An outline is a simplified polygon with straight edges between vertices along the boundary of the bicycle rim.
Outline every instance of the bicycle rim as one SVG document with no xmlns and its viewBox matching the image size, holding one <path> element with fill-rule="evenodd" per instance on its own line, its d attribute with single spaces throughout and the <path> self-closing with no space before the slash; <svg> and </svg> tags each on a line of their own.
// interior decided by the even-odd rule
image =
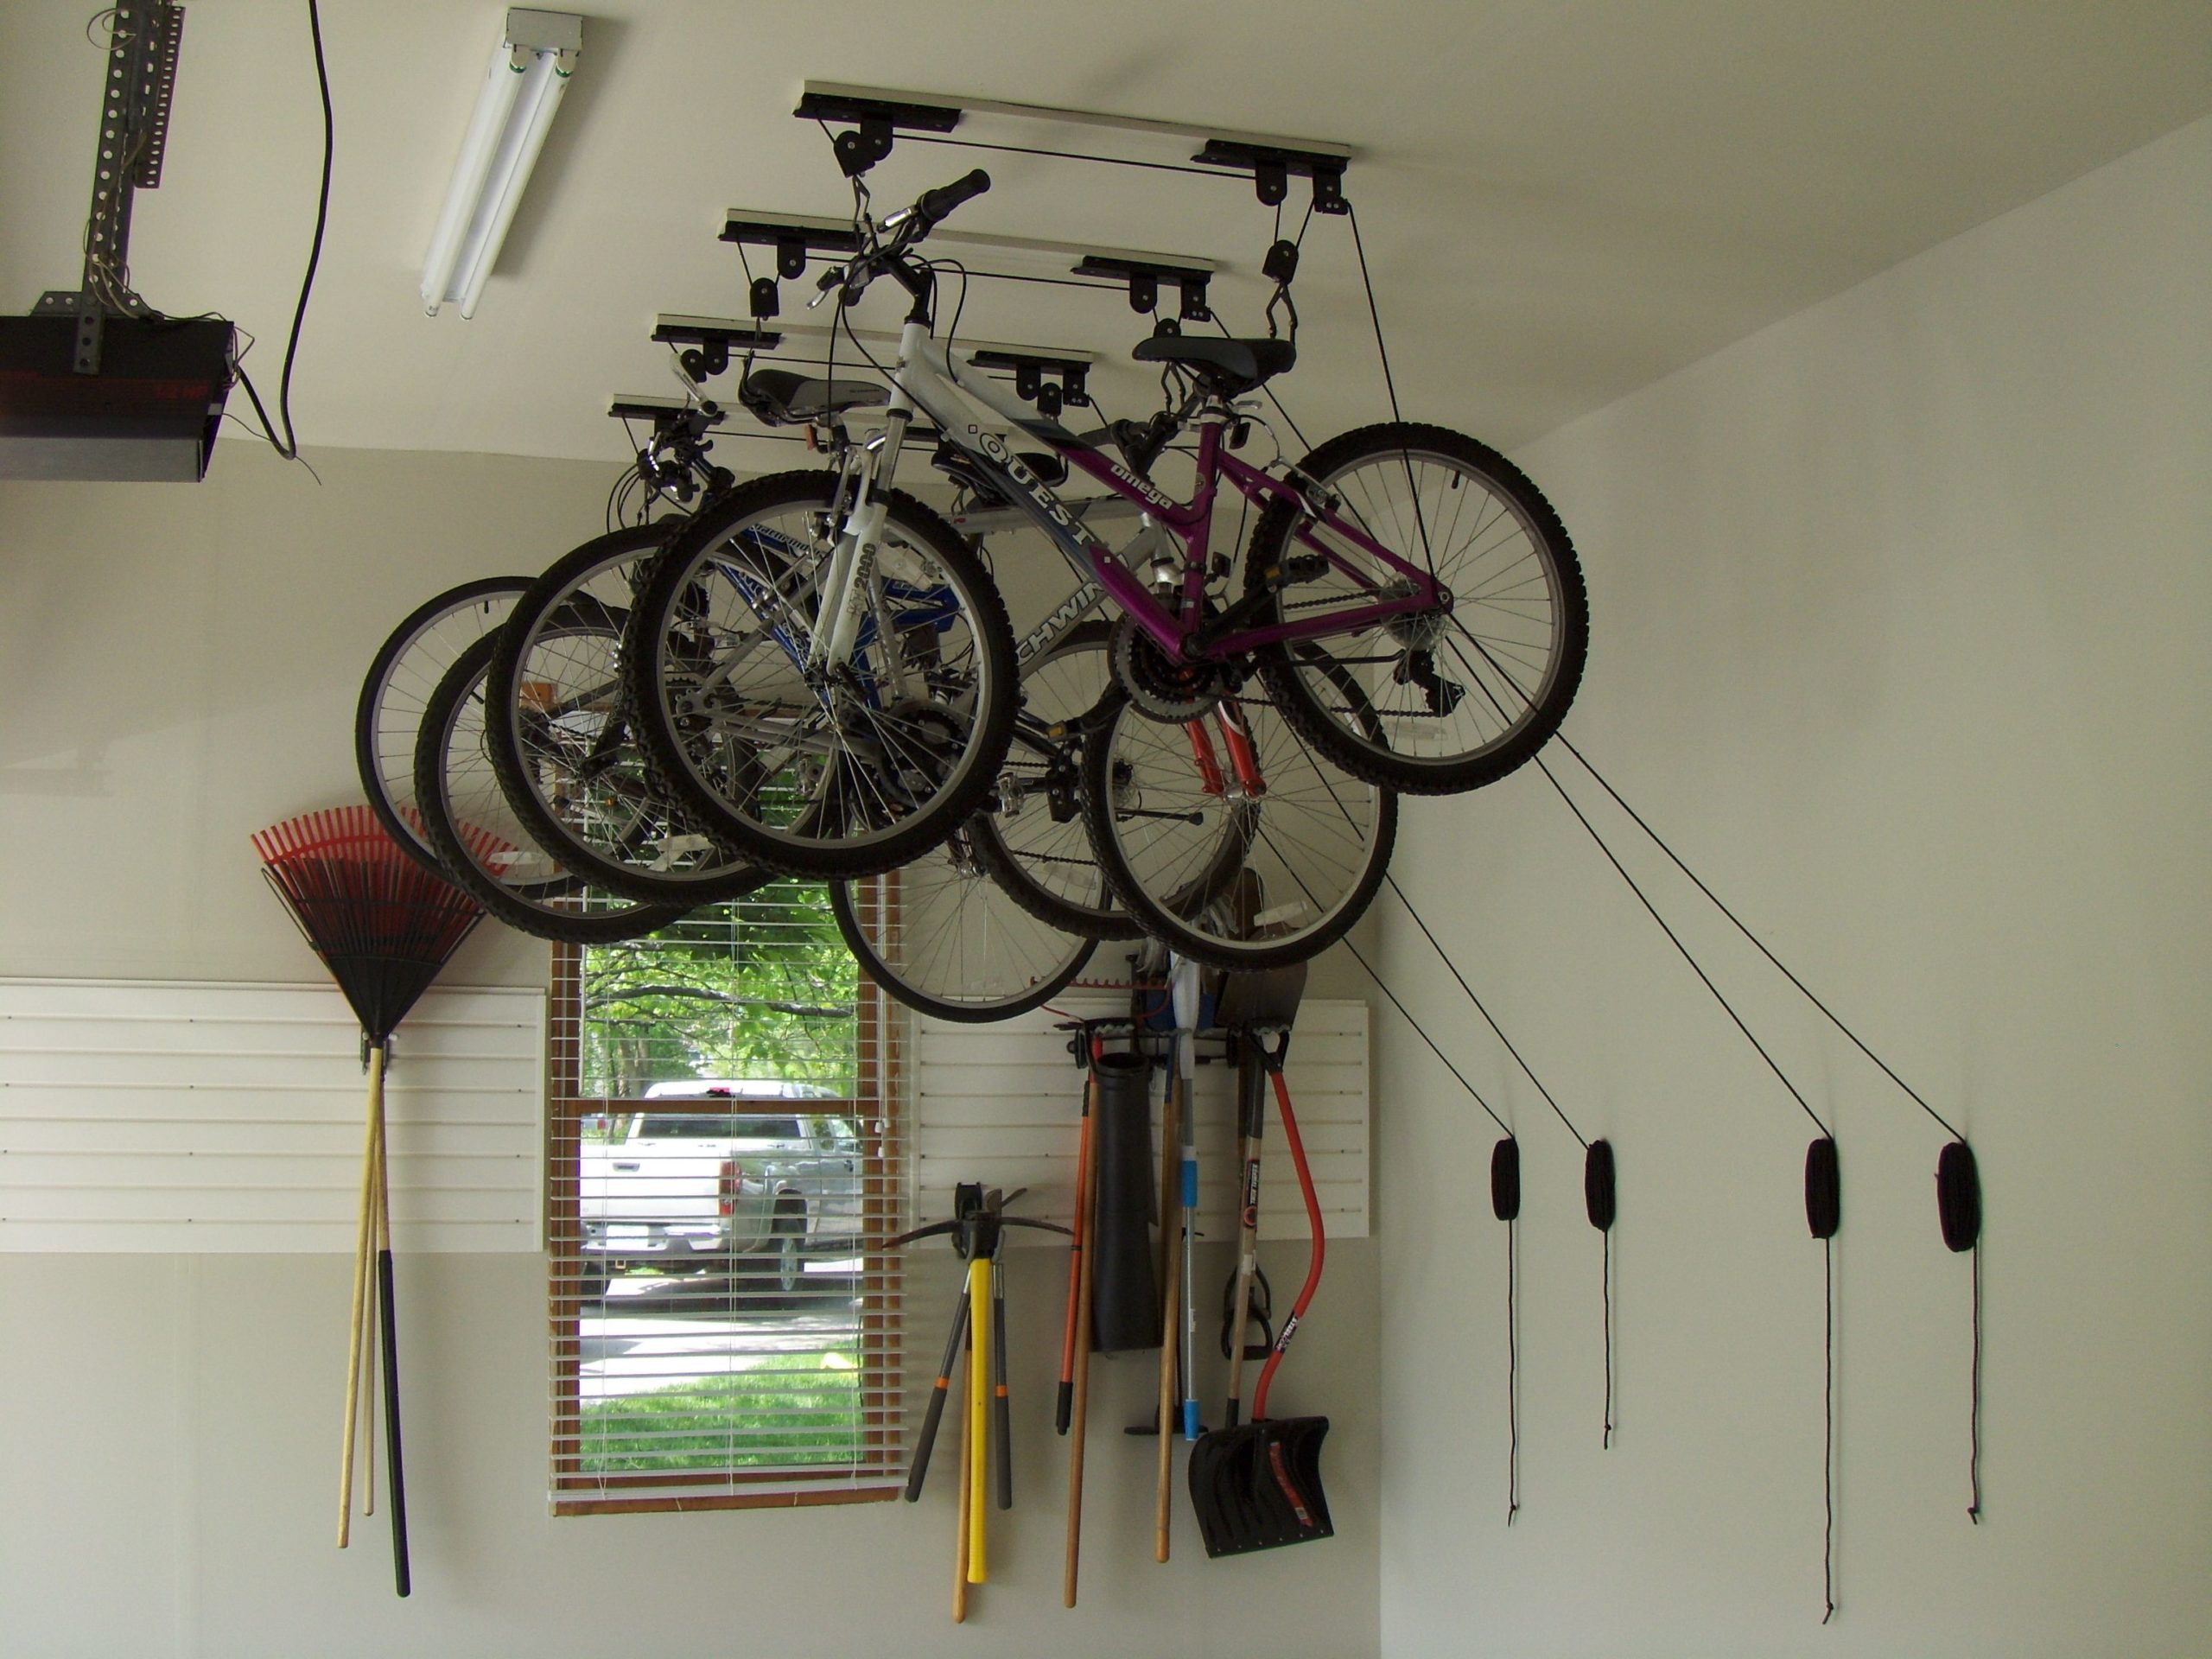
<svg viewBox="0 0 2212 1659">
<path fill-rule="evenodd" d="M 969 820 L 973 850 L 979 861 L 1033 914 L 1061 930 L 1102 940 L 1136 938 L 1142 929 L 1111 894 L 1083 823 L 1081 772 L 1088 719 L 1112 681 L 1106 624 L 1083 623 L 1060 645 L 1031 667 L 1022 678 L 1024 708 L 989 809 Z"/>
<path fill-rule="evenodd" d="M 413 785 L 427 836 L 449 876 L 499 919 L 537 937 L 581 944 L 609 943 L 656 931 L 683 915 L 681 905 L 639 905 L 577 878 L 531 838 L 512 813 L 492 766 L 486 744 L 485 685 L 495 639 L 486 637 L 458 656 L 429 702 L 418 735 Z"/>
<path fill-rule="evenodd" d="M 655 786 L 636 733 L 621 671 L 621 641 L 636 591 L 680 521 L 665 520 L 595 537 L 558 562 L 520 600 L 495 649 L 486 687 L 486 749 L 507 802 L 524 831 L 575 874 L 639 902 L 707 903 L 732 899 L 766 880 L 768 874 L 699 831 Z"/>
<path fill-rule="evenodd" d="M 952 1022 L 980 1023 L 1007 1019 L 1041 1005 L 1072 982 L 1093 952 L 1093 941 L 1054 928 L 1018 905 L 973 856 L 965 826 L 945 843 L 896 870 L 864 881 L 830 883 L 830 899 L 839 928 L 863 972 L 890 995 L 915 1010 Z"/>
<path fill-rule="evenodd" d="M 1324 444 L 1301 467 L 1337 504 L 1338 515 L 1408 563 L 1432 574 L 1452 595 L 1448 611 L 1413 614 L 1305 645 L 1260 653 L 1268 689 L 1343 765 L 1379 784 L 1424 792 L 1450 792 L 1495 780 L 1526 760 L 1557 727 L 1579 684 L 1587 643 L 1587 604 L 1579 566 L 1555 512 L 1517 468 L 1473 440 L 1434 427 L 1370 428 Z M 1317 524 L 1294 538 L 1290 513 L 1278 508 L 1263 522 L 1246 580 L 1285 559 L 1325 552 L 1333 563 L 1319 575 L 1293 582 L 1281 599 L 1286 616 L 1389 592 L 1404 579 L 1338 532 Z M 1334 664 L 1351 670 L 1375 717 L 1374 729 L 1333 688 Z"/>
<path fill-rule="evenodd" d="M 625 657 L 646 751 L 680 803 L 752 859 L 791 874 L 851 877 L 887 870 L 940 842 L 983 798 L 1007 751 L 1016 708 L 1013 644 L 1002 603 L 979 562 L 933 513 L 897 492 L 861 592 L 865 605 L 850 662 L 825 671 L 813 664 L 819 583 L 828 571 L 830 474 L 780 474 L 742 487 L 693 524 L 661 563 L 635 615 Z"/>
<path fill-rule="evenodd" d="M 403 849 L 442 874 L 448 873 L 419 826 L 414 779 L 415 752 L 423 715 L 439 683 L 462 651 L 499 631 L 530 582 L 520 577 L 495 577 L 470 582 L 440 594 L 410 613 L 378 648 L 364 682 L 356 712 L 356 761 L 364 792 L 375 816 Z"/>
<path fill-rule="evenodd" d="M 1354 778 L 1295 731 L 1272 703 L 1252 698 L 1232 699 L 1199 722 L 1209 759 L 1201 762 L 1191 728 L 1152 721 L 1116 691 L 1102 709 L 1096 747 L 1086 764 L 1086 817 L 1102 867 L 1115 890 L 1147 931 L 1196 960 L 1222 968 L 1257 969 L 1306 960 L 1343 936 L 1364 911 L 1382 880 L 1395 839 L 1397 801 L 1391 791 Z M 1241 784 L 1226 730 L 1234 717 L 1243 721 L 1262 787 L 1252 793 Z M 1332 689 L 1357 702 L 1358 689 L 1346 682 Z"/>
</svg>

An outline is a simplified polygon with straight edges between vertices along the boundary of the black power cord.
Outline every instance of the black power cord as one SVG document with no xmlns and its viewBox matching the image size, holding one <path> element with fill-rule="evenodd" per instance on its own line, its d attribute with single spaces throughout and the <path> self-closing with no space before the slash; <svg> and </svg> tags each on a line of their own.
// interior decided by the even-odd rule
<svg viewBox="0 0 2212 1659">
<path fill-rule="evenodd" d="M 315 226 L 283 360 L 277 403 L 284 435 L 281 442 L 276 435 L 276 423 L 272 422 L 241 361 L 234 360 L 232 369 L 263 423 L 260 433 L 279 456 L 289 461 L 300 459 L 299 446 L 289 405 L 289 390 L 297 345 L 325 235 L 329 200 L 334 130 L 318 0 L 307 0 L 323 121 L 323 150 Z"/>
</svg>

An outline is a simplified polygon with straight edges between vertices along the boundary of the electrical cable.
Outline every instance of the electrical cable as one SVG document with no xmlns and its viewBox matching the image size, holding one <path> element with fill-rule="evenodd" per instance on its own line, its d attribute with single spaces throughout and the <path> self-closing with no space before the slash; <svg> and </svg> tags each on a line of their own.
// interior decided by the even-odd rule
<svg viewBox="0 0 2212 1659">
<path fill-rule="evenodd" d="M 319 0 L 307 0 L 322 113 L 324 143 L 315 226 L 292 323 L 280 380 L 278 408 L 284 431 L 283 442 L 277 441 L 275 427 L 240 359 L 233 359 L 232 370 L 262 421 L 264 436 L 282 459 L 300 460 L 298 441 L 289 408 L 289 395 L 299 336 L 319 261 L 327 221 L 334 130 L 325 52 L 320 24 Z"/>
</svg>

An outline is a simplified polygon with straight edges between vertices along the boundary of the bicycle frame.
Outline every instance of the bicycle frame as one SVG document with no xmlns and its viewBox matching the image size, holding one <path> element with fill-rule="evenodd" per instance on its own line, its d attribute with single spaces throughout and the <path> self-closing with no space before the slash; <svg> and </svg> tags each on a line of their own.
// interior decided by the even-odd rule
<svg viewBox="0 0 2212 1659">
<path fill-rule="evenodd" d="M 1192 499 L 1179 504 L 1126 467 L 1089 448 L 1035 431 L 1030 410 L 985 378 L 963 379 L 923 322 L 909 318 L 904 327 L 889 410 L 881 480 L 863 479 L 849 521 L 868 526 L 872 486 L 886 485 L 907 424 L 918 410 L 975 461 L 1001 493 L 1049 537 L 1078 576 L 1078 589 L 1017 648 L 1021 663 L 1052 645 L 1105 594 L 1174 660 L 1226 660 L 1269 645 L 1357 632 L 1401 614 L 1449 605 L 1449 596 L 1429 573 L 1390 552 L 1325 503 L 1237 458 L 1222 442 L 1226 411 L 1210 410 L 1198 416 L 1198 481 Z M 1355 601 L 1261 626 L 1210 631 L 1202 620 L 1214 505 L 1223 478 L 1255 505 L 1287 500 L 1301 513 L 1296 537 L 1366 594 Z M 1105 544 L 1085 535 L 1081 518 L 1017 456 L 993 426 L 1002 424 L 1027 434 L 1164 527 L 1184 546 L 1183 569 L 1173 609 Z M 1388 589 L 1312 533 L 1318 524 L 1380 563 L 1397 577 Z M 832 597 L 851 563 L 855 539 L 849 532 L 842 540 L 824 597 Z M 998 418 L 977 415 L 977 404 Z"/>
</svg>

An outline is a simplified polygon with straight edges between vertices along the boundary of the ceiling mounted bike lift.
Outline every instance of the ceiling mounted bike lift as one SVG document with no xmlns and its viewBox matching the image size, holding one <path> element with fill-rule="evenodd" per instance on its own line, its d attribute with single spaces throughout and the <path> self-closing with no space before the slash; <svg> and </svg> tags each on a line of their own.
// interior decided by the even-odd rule
<svg viewBox="0 0 2212 1659">
<path fill-rule="evenodd" d="M 1098 286 L 1128 284 L 1133 309 L 1148 313 L 1154 308 L 1160 283 L 1174 283 L 1183 294 L 1182 318 L 1206 320 L 1207 283 L 1230 269 L 1221 262 L 1199 257 L 1110 247 L 1005 234 L 945 229 L 933 232 L 933 242 L 982 255 L 1031 256 L 1061 266 L 1071 276 L 1100 279 Z M 850 220 L 733 207 L 727 211 L 720 241 L 774 250 L 776 275 L 753 276 L 747 262 L 751 315 L 763 320 L 779 315 L 779 281 L 800 277 L 816 255 L 840 260 L 861 251 L 861 240 Z M 970 277 L 1077 286 L 1064 276 L 1015 270 L 966 269 Z"/>
<path fill-rule="evenodd" d="M 1355 149 L 1342 143 L 1003 100 L 906 91 L 808 80 L 793 112 L 797 118 L 846 128 L 832 138 L 840 164 L 849 177 L 861 175 L 889 154 L 898 134 L 924 141 L 1061 156 L 1070 153 L 1014 143 L 989 143 L 950 137 L 967 117 L 988 117 L 1173 139 L 1199 146 L 1179 171 L 1241 174 L 1252 177 L 1259 201 L 1272 207 L 1286 200 L 1290 176 L 1306 176 L 1313 181 L 1314 211 L 1338 215 L 1349 210 L 1342 183 Z M 1073 159 L 1159 168 L 1162 163 L 1119 156 L 1077 155 Z"/>
</svg>

